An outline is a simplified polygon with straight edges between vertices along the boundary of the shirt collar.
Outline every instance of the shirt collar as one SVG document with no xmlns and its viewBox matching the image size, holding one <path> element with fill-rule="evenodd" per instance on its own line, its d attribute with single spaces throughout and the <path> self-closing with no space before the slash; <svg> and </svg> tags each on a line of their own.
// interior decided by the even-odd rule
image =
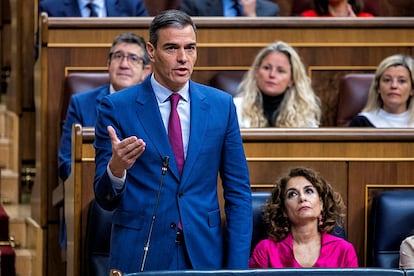
<svg viewBox="0 0 414 276">
<path fill-rule="evenodd" d="M 155 95 L 159 103 L 162 103 L 168 100 L 169 97 L 173 92 L 169 89 L 163 86 L 157 81 L 155 80 L 154 73 L 152 73 L 151 76 L 151 84 L 154 90 Z M 177 93 L 181 95 L 182 99 L 188 102 L 189 98 L 189 83 L 187 80 L 187 82 L 182 89 L 175 93 Z"/>
<path fill-rule="evenodd" d="M 79 5 L 81 8 L 85 7 L 88 3 L 92 2 L 99 10 L 102 10 L 103 9 L 105 4 L 104 1 L 106 0 L 78 0 Z"/>
</svg>

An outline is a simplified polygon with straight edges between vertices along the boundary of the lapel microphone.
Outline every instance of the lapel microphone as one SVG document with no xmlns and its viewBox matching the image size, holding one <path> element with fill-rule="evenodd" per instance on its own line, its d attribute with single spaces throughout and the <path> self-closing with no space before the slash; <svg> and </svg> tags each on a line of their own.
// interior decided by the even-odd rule
<svg viewBox="0 0 414 276">
<path fill-rule="evenodd" d="M 168 171 L 169 163 L 169 156 L 165 156 L 162 160 L 161 177 L 155 205 L 153 211 L 152 218 L 148 234 L 146 243 L 143 250 L 144 252 L 143 257 L 141 263 L 140 272 L 143 272 L 144 270 L 145 265 L 148 252 L 150 244 L 151 238 L 152 233 L 156 217 L 157 210 L 159 202 L 161 191 L 163 185 L 164 177 L 167 171 Z"/>
</svg>

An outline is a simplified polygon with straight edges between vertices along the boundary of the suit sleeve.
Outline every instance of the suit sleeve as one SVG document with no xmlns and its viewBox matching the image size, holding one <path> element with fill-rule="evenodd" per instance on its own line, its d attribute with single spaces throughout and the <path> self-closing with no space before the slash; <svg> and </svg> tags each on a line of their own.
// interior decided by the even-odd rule
<svg viewBox="0 0 414 276">
<path fill-rule="evenodd" d="M 199 13 L 198 13 L 196 8 L 194 4 L 194 0 L 183 0 L 180 6 L 180 10 L 186 13 L 191 16 L 199 16 Z"/>
<path fill-rule="evenodd" d="M 118 205 L 123 192 L 125 188 L 125 184 L 123 189 L 119 190 L 115 188 L 111 181 L 107 172 L 107 166 L 112 155 L 112 144 L 107 129 L 109 125 L 113 126 L 120 140 L 124 139 L 119 134 L 119 125 L 116 119 L 117 112 L 107 96 L 105 97 L 98 109 L 98 115 L 95 127 L 95 140 L 94 144 L 95 148 L 95 166 L 96 164 L 95 172 L 94 191 L 96 200 L 101 207 L 107 210 L 114 210 Z"/>
<path fill-rule="evenodd" d="M 222 180 L 225 202 L 227 248 L 226 267 L 230 269 L 246 269 L 248 266 L 252 233 L 252 208 L 250 182 L 248 169 L 237 118 L 235 106 L 231 97 L 229 102 L 230 108 L 227 132 L 225 138 L 223 147 L 222 162 L 220 168 L 220 175 Z"/>
<path fill-rule="evenodd" d="M 58 153 L 58 173 L 60 178 L 64 181 L 67 179 L 70 174 L 71 170 L 71 151 L 72 125 L 76 123 L 81 123 L 82 121 L 79 112 L 79 108 L 77 102 L 75 98 L 71 97 L 70 103 L 68 109 L 64 122 L 62 129 L 62 133 Z"/>
<path fill-rule="evenodd" d="M 136 7 L 135 16 L 148 16 L 148 13 L 143 1 L 144 0 L 137 0 Z"/>
</svg>

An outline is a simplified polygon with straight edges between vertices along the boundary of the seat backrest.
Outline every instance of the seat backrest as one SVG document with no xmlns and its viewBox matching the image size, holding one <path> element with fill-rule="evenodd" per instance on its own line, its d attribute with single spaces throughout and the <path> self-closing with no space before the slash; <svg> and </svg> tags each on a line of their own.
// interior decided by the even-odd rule
<svg viewBox="0 0 414 276">
<path fill-rule="evenodd" d="M 349 126 L 350 123 L 353 117 L 357 115 L 363 108 L 367 102 L 369 89 L 371 84 L 374 79 L 374 74 L 352 73 L 344 75 L 340 80 L 338 95 L 338 103 L 336 121 L 336 125 L 342 127 Z"/>
<path fill-rule="evenodd" d="M 110 240 L 112 224 L 112 219 L 113 211 L 107 211 L 100 207 L 94 199 L 92 199 L 89 205 L 86 225 L 85 248 L 85 264 L 84 262 L 85 275 L 104 276 L 109 275 L 108 268 L 110 245 Z"/>
<path fill-rule="evenodd" d="M 414 190 L 399 190 L 397 191 L 386 191 L 381 193 L 374 197 L 371 209 L 370 220 L 368 227 L 368 241 L 367 262 L 368 266 L 372 266 L 386 268 L 399 268 L 399 251 L 401 242 L 408 236 L 413 234 L 414 226 Z"/>
<path fill-rule="evenodd" d="M 109 73 L 105 71 L 101 72 L 93 72 L 87 71 L 89 72 L 72 72 L 67 75 L 65 79 L 64 92 L 62 98 L 61 118 L 62 123 L 66 116 L 67 110 L 71 96 L 74 94 L 88 91 L 102 85 L 109 84 Z"/>
<path fill-rule="evenodd" d="M 263 220 L 262 215 L 262 208 L 268 198 L 270 197 L 271 193 L 269 192 L 252 192 L 252 199 L 253 221 L 253 228 L 251 246 L 251 252 L 260 240 L 265 239 L 267 236 L 266 225 Z"/>
<path fill-rule="evenodd" d="M 211 79 L 210 81 L 210 85 L 214 87 L 222 90 L 232 95 L 232 96 L 236 96 L 238 93 L 238 87 L 246 71 L 220 71 L 214 75 Z"/>
</svg>

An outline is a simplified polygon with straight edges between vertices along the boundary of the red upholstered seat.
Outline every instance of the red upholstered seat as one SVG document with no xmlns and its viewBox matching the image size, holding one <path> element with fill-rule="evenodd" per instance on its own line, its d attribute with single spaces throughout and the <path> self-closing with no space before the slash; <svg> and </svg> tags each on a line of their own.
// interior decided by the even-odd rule
<svg viewBox="0 0 414 276">
<path fill-rule="evenodd" d="M 0 207 L 0 262 L 0 275 L 9 275 L 13 276 L 16 274 L 15 269 L 15 251 L 9 243 L 9 217 L 1 204 Z"/>
<path fill-rule="evenodd" d="M 238 93 L 238 87 L 246 71 L 220 71 L 213 76 L 210 81 L 210 85 L 214 87 L 222 90 L 232 95 L 232 96 L 236 96 Z"/>
<path fill-rule="evenodd" d="M 362 110 L 365 105 L 367 101 L 369 89 L 372 82 L 374 78 L 374 74 L 360 74 L 354 73 L 352 74 L 348 74 L 342 77 L 339 84 L 338 101 L 338 105 L 336 121 L 336 125 L 342 127 L 349 126 L 350 122 L 354 116 L 358 114 Z"/>
<path fill-rule="evenodd" d="M 62 123 L 65 118 L 71 95 L 78 93 L 87 91 L 95 88 L 102 85 L 109 84 L 109 75 L 107 71 L 103 72 L 72 72 L 67 75 L 65 79 L 64 89 L 62 98 L 61 119 Z"/>
</svg>

